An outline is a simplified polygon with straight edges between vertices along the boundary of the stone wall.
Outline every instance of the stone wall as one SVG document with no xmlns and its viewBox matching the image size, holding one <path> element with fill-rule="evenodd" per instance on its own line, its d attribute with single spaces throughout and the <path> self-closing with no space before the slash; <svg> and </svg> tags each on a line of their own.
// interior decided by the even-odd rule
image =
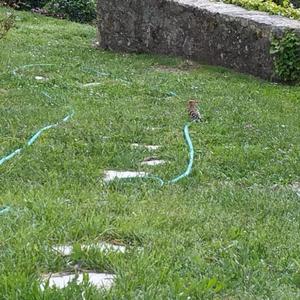
<svg viewBox="0 0 300 300">
<path fill-rule="evenodd" d="M 237 6 L 205 0 L 98 0 L 99 29 L 101 38 L 100 47 L 117 51 L 140 52 L 146 52 L 181 56 L 196 60 L 202 63 L 228 67 L 238 71 L 251 74 L 267 79 L 273 79 L 273 60 L 269 53 L 271 35 L 281 36 L 286 29 L 293 29 L 300 37 L 300 22 L 279 16 L 272 16 L 262 12 L 249 11 Z"/>
</svg>

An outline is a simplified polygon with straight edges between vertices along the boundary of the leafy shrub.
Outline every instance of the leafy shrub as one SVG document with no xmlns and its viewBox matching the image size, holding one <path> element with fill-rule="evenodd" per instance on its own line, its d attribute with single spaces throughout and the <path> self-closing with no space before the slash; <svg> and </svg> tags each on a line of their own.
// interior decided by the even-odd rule
<svg viewBox="0 0 300 300">
<path fill-rule="evenodd" d="M 300 21 L 300 9 L 298 9 L 294 8 L 290 1 L 290 0 L 276 0 L 272 1 L 256 0 L 224 0 L 224 2 L 241 6 L 247 9 L 252 9 L 267 12 L 271 14 L 280 15 L 295 19 L 299 19 Z M 293 0 L 291 1 L 295 1 L 295 3 L 300 0 Z"/>
<path fill-rule="evenodd" d="M 84 23 L 85 22 L 90 22 L 96 19 L 96 7 L 95 0 L 50 0 L 50 2 L 46 5 L 46 9 L 51 13 L 58 14 L 63 14 L 67 16 L 70 20 Z"/>
<path fill-rule="evenodd" d="M 0 20 L 0 38 L 1 40 L 14 25 L 15 20 L 15 16 L 12 14 L 11 14 L 1 19 Z"/>
<path fill-rule="evenodd" d="M 4 0 L 4 4 L 15 8 L 28 9 L 39 7 L 41 7 L 45 5 L 49 0 Z"/>
<path fill-rule="evenodd" d="M 273 38 L 270 53 L 274 55 L 275 71 L 276 75 L 282 80 L 286 82 L 296 82 L 300 81 L 300 38 L 293 32 L 287 31 L 282 38 Z"/>
<path fill-rule="evenodd" d="M 60 18 L 65 17 L 73 21 L 82 22 L 82 23 L 94 21 L 96 18 L 96 7 L 95 0 L 4 0 L 0 0 L 0 2 L 3 1 L 2 4 L 18 9 L 30 9 L 34 12 L 50 16 L 58 17 Z"/>
</svg>

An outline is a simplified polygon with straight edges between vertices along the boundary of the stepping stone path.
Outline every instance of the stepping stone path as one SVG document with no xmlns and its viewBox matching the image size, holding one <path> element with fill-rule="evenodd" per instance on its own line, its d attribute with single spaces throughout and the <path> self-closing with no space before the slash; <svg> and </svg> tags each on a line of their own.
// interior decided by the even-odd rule
<svg viewBox="0 0 300 300">
<path fill-rule="evenodd" d="M 7 94 L 8 92 L 9 91 L 1 88 L 0 89 L 0 94 Z"/>
<path fill-rule="evenodd" d="M 103 84 L 99 82 L 94 82 L 92 83 L 82 84 L 81 87 L 84 88 L 97 86 Z"/>
<path fill-rule="evenodd" d="M 35 79 L 39 81 L 43 81 L 48 79 L 42 76 L 35 76 Z"/>
<path fill-rule="evenodd" d="M 154 166 L 162 164 L 165 164 L 166 162 L 165 160 L 161 160 L 151 157 L 150 158 L 146 158 L 141 164 L 142 165 Z"/>
<path fill-rule="evenodd" d="M 299 198 L 300 196 L 300 182 L 295 182 L 291 184 L 291 188 L 293 192 L 294 191 Z"/>
<path fill-rule="evenodd" d="M 167 162 L 164 160 L 160 160 L 155 159 L 151 160 L 147 160 L 142 162 L 141 165 L 155 166 L 157 165 L 164 164 Z"/>
<path fill-rule="evenodd" d="M 108 252 L 125 253 L 126 249 L 126 247 L 122 245 L 117 245 L 104 242 L 100 242 L 96 244 L 92 244 L 84 245 L 86 244 L 81 245 L 81 249 L 84 250 L 96 249 L 106 253 Z M 61 255 L 63 256 L 67 256 L 71 255 L 73 251 L 73 247 L 69 245 L 57 245 L 52 247 L 53 250 L 57 252 Z"/>
<path fill-rule="evenodd" d="M 144 148 L 142 147 L 147 148 L 145 149 L 152 151 L 157 150 L 162 146 L 156 145 L 144 145 L 136 143 L 134 143 L 130 145 L 134 148 Z"/>
<path fill-rule="evenodd" d="M 81 89 L 82 88 L 90 88 L 101 85 L 102 84 L 104 83 L 102 82 L 90 82 L 92 83 L 80 84 Z M 127 85 L 127 84 L 131 84 L 131 83 L 125 80 L 121 79 L 115 79 L 113 80 L 112 78 L 111 82 L 117 82 Z M 107 76 L 110 74 L 105 74 L 107 75 L 103 75 L 103 76 Z"/>
<path fill-rule="evenodd" d="M 40 279 L 41 281 L 40 287 L 43 291 L 46 286 L 60 288 L 64 288 L 68 286 L 70 282 L 75 282 L 80 285 L 83 281 L 84 275 L 88 274 L 89 283 L 99 289 L 105 289 L 107 290 L 111 288 L 114 282 L 116 276 L 113 274 L 89 272 L 69 273 L 43 274 Z M 104 181 L 108 182 L 117 179 L 144 177 L 148 176 L 148 173 L 144 172 L 108 170 L 104 172 Z M 117 245 L 104 242 L 100 242 L 95 244 L 84 244 L 80 246 L 81 250 L 87 250 L 94 249 L 99 250 L 105 253 L 111 252 L 120 253 L 125 253 L 126 247 L 122 245 Z M 73 246 L 69 245 L 56 245 L 51 248 L 62 256 L 70 256 L 73 252 Z M 152 166 L 166 163 L 166 161 L 156 159 L 152 157 L 146 159 L 140 164 L 144 165 L 148 165 Z M 141 145 L 134 142 L 131 146 L 135 148 L 143 147 L 149 150 L 156 150 L 161 146 L 155 145 Z M 86 84 L 85 86 L 97 85 L 99 83 L 92 83 L 90 84 Z M 142 251 L 142 248 L 138 249 Z"/>
<path fill-rule="evenodd" d="M 116 179 L 121 179 L 141 177 L 145 177 L 149 176 L 149 174 L 145 172 L 127 171 L 123 171 L 108 170 L 104 171 L 104 182 L 108 182 L 112 181 Z M 165 160 L 161 160 L 151 157 L 147 158 L 146 157 L 142 163 L 141 161 L 141 165 L 154 166 L 162 164 L 165 164 L 166 162 Z M 154 151 L 159 149 L 162 146 L 158 145 L 149 145 L 134 143 L 132 143 L 131 146 L 133 148 L 144 148 L 150 151 Z"/>
<path fill-rule="evenodd" d="M 108 170 L 104 172 L 105 178 L 104 176 L 104 181 L 107 182 L 114 181 L 112 180 L 119 179 L 133 178 L 140 177 L 144 177 L 148 176 L 148 173 L 144 172 L 126 171 L 120 171 Z"/>
<path fill-rule="evenodd" d="M 87 272 L 71 273 L 64 273 L 64 272 L 52 274 L 52 273 L 47 274 L 43 274 L 40 279 L 41 281 L 40 287 L 43 291 L 47 285 L 51 288 L 55 287 L 59 288 L 63 288 L 67 287 L 69 283 L 74 281 L 78 284 L 81 284 L 83 281 L 84 274 L 88 274 L 89 283 L 99 289 L 110 289 L 114 283 L 115 275 L 106 273 L 100 273 L 85 271 Z M 117 245 L 104 242 L 100 242 L 95 244 L 85 244 L 81 245 L 81 249 L 84 250 L 97 249 L 105 253 L 111 252 L 120 253 L 125 253 L 126 249 L 125 245 Z M 56 245 L 51 248 L 58 253 L 63 256 L 70 256 L 73 251 L 73 246 L 67 245 Z"/>
<path fill-rule="evenodd" d="M 76 281 L 77 284 L 81 284 L 83 281 L 84 274 L 88 274 L 89 283 L 99 289 L 103 289 L 107 290 L 111 288 L 114 282 L 116 276 L 112 274 L 103 273 L 87 272 L 81 272 L 77 273 L 64 273 L 46 274 L 42 275 L 41 280 L 42 281 L 40 285 L 41 290 L 44 290 L 46 285 L 48 284 L 50 288 L 56 287 L 61 289 L 67 287 L 70 282 Z"/>
<path fill-rule="evenodd" d="M 158 127 L 148 127 L 145 129 L 152 131 L 160 130 L 162 128 Z"/>
<path fill-rule="evenodd" d="M 73 251 L 73 247 L 68 245 L 56 245 L 58 246 L 53 246 L 52 249 L 60 254 L 60 255 L 65 256 L 69 256 L 71 255 Z"/>
</svg>

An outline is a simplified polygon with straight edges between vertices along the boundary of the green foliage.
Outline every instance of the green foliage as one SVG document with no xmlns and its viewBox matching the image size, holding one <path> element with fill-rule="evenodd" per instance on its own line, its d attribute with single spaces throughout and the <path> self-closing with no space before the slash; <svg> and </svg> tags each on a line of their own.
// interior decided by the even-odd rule
<svg viewBox="0 0 300 300">
<path fill-rule="evenodd" d="M 94 0 L 52 0 L 46 5 L 47 11 L 48 9 L 50 13 L 59 14 L 63 14 L 67 16 L 70 20 L 80 22 L 82 23 L 94 21 L 96 17 L 96 5 Z"/>
<path fill-rule="evenodd" d="M 296 19 L 300 19 L 300 9 L 298 9 L 294 8 L 290 1 L 291 0 L 276 0 L 272 1 L 270 0 L 266 1 L 262 0 L 225 0 L 224 2 L 241 6 L 247 9 L 252 9 L 267 12 L 271 14 L 280 15 L 291 18 Z"/>
<path fill-rule="evenodd" d="M 9 14 L 9 15 L 1 19 L 0 20 L 0 38 L 1 40 L 14 25 L 15 21 L 15 16 L 13 14 Z"/>
<path fill-rule="evenodd" d="M 10 6 L 15 8 L 28 9 L 39 7 L 41 7 L 45 5 L 49 0 L 5 0 L 4 3 L 5 5 Z"/>
<path fill-rule="evenodd" d="M 276 75 L 282 80 L 286 82 L 296 82 L 300 80 L 300 40 L 298 36 L 293 32 L 287 31 L 282 38 L 273 38 L 270 53 L 274 55 L 275 71 Z"/>
<path fill-rule="evenodd" d="M 32 11 L 36 12 L 50 16 L 54 16 L 65 17 L 73 21 L 84 23 L 93 22 L 96 18 L 96 5 L 95 0 L 5 0 L 2 4 L 12 7 L 16 9 L 26 9 L 24 10 L 32 9 Z"/>
</svg>

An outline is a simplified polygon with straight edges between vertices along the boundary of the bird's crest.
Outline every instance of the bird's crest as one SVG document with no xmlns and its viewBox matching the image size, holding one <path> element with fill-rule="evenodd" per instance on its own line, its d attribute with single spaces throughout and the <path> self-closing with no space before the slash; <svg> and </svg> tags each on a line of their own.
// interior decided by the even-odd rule
<svg viewBox="0 0 300 300">
<path fill-rule="evenodd" d="M 198 103 L 198 101 L 196 100 L 189 100 L 188 102 L 188 106 L 196 106 Z"/>
</svg>

